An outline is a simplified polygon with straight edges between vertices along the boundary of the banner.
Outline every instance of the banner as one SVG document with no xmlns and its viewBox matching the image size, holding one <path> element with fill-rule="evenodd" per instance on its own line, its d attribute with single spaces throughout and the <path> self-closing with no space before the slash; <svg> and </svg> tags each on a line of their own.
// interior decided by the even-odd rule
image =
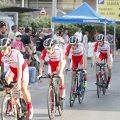
<svg viewBox="0 0 120 120">
<path fill-rule="evenodd" d="M 106 17 L 112 19 L 119 21 L 120 21 L 120 0 L 98 0 L 98 13 L 101 14 L 101 15 Z"/>
</svg>

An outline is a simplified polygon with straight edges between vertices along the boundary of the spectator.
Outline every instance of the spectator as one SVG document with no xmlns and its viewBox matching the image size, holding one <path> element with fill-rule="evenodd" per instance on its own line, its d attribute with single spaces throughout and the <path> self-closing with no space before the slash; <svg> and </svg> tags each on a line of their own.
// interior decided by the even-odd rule
<svg viewBox="0 0 120 120">
<path fill-rule="evenodd" d="M 30 50 L 33 50 L 33 47 L 31 43 L 29 34 L 30 30 L 28 27 L 26 29 L 25 27 L 25 32 L 26 33 L 22 34 L 22 38 L 21 41 L 23 42 L 24 46 L 28 46 L 32 49 Z"/>
<path fill-rule="evenodd" d="M 59 30 L 55 32 L 57 33 L 55 35 L 54 33 L 53 40 L 55 40 L 56 45 L 57 47 L 61 46 L 63 49 L 64 42 L 65 44 L 63 37 L 64 32 L 63 34 L 63 32 L 59 32 Z M 62 47 L 61 45 L 62 43 Z"/>
<path fill-rule="evenodd" d="M 107 32 L 106 39 L 106 41 L 108 41 L 110 45 L 111 50 L 112 49 L 114 55 L 114 36 L 111 34 L 113 33 Z"/>
<path fill-rule="evenodd" d="M 78 38 L 78 42 L 82 42 L 82 39 L 83 37 L 81 28 L 78 28 L 78 30 L 74 35 Z"/>
<path fill-rule="evenodd" d="M 0 21 L 0 39 L 5 37 L 1 34 L 5 34 L 6 30 L 6 24 L 2 21 Z"/>
<path fill-rule="evenodd" d="M 15 35 L 17 31 L 17 25 L 12 25 L 11 28 L 12 31 L 8 34 L 8 38 L 12 40 L 10 41 L 14 41 L 15 39 Z"/>
<path fill-rule="evenodd" d="M 18 31 L 22 34 L 26 33 L 25 32 L 25 28 L 23 27 L 19 27 Z"/>
<path fill-rule="evenodd" d="M 38 39 L 36 39 L 36 52 L 38 56 L 39 60 L 40 58 L 41 53 L 44 48 L 43 43 L 45 39 L 43 38 L 45 38 L 44 33 L 40 33 L 40 35 Z"/>
<path fill-rule="evenodd" d="M 12 48 L 15 49 L 16 49 L 22 53 L 26 52 L 25 51 L 25 49 L 23 43 L 21 41 L 22 34 L 20 32 L 16 32 L 15 37 L 16 35 L 15 41 L 13 43 Z"/>
<path fill-rule="evenodd" d="M 98 41 L 96 39 L 96 38 L 99 34 L 99 32 L 100 31 L 96 30 L 94 36 L 94 42 Z"/>
<path fill-rule="evenodd" d="M 90 32 L 86 31 L 84 36 L 83 37 L 83 43 L 86 50 L 86 55 L 88 55 L 88 37 L 89 33 Z M 86 60 L 87 62 L 87 59 Z"/>
<path fill-rule="evenodd" d="M 27 46 L 26 46 L 24 55 L 23 56 L 27 63 L 29 67 L 29 84 L 33 85 L 36 84 L 36 69 L 34 65 L 33 67 L 34 63 L 34 56 L 32 54 L 32 50 Z"/>
<path fill-rule="evenodd" d="M 64 36 L 63 34 L 63 38 L 66 44 L 67 42 L 68 44 L 69 38 L 69 36 L 68 29 L 65 29 Z"/>
</svg>

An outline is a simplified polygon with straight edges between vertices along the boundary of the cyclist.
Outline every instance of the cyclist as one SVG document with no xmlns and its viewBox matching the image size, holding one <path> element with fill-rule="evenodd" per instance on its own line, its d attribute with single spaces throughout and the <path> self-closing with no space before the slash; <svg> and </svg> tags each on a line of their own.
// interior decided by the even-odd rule
<svg viewBox="0 0 120 120">
<path fill-rule="evenodd" d="M 9 64 L 9 69 L 5 76 L 5 79 L 8 84 L 10 84 L 10 82 L 17 80 L 16 86 L 15 86 L 17 90 L 21 90 L 22 93 L 25 100 L 27 104 L 28 111 L 28 115 L 29 119 L 32 119 L 33 115 L 33 108 L 32 106 L 30 94 L 27 88 L 29 80 L 29 75 L 27 63 L 25 61 L 22 54 L 17 50 L 13 49 L 11 49 L 11 40 L 8 38 L 2 38 L 4 39 L 0 39 L 0 49 L 2 56 L 1 61 L 6 63 Z M 10 109 L 6 112 L 8 112 L 8 115 L 12 114 L 12 104 L 10 101 L 9 105 Z"/>
<path fill-rule="evenodd" d="M 108 67 L 108 77 L 106 89 L 107 88 L 111 87 L 110 86 L 111 72 L 113 59 L 112 56 L 112 51 L 111 51 L 109 43 L 107 41 L 103 41 L 106 39 L 104 39 L 104 35 L 103 34 L 99 34 L 96 38 L 97 41 L 94 46 L 93 57 L 92 62 L 93 66 L 95 64 L 95 60 L 96 52 L 98 52 L 96 59 L 97 64 L 98 63 L 102 63 L 100 62 L 104 59 L 106 59 Z M 98 66 L 96 66 L 96 81 L 98 78 Z"/>
<path fill-rule="evenodd" d="M 72 55 L 72 69 L 77 69 L 78 68 L 78 64 L 80 63 L 82 70 L 83 68 L 84 78 L 83 87 L 85 87 L 86 89 L 87 85 L 87 74 L 86 67 L 87 63 L 86 52 L 84 45 L 82 43 L 78 43 L 78 38 L 75 36 L 71 36 L 69 42 L 68 47 L 67 45 L 65 54 L 66 64 L 66 70 L 68 67 L 68 58 L 70 51 Z M 72 79 L 73 79 L 75 73 L 76 72 L 72 71 Z M 72 82 L 72 80 L 70 81 Z"/>
<path fill-rule="evenodd" d="M 45 57 L 47 56 L 49 60 L 49 64 L 51 69 L 51 72 L 54 74 L 59 74 L 60 78 L 60 84 L 61 82 L 60 91 L 60 97 L 63 98 L 65 97 L 65 93 L 64 80 L 63 70 L 65 65 L 65 60 L 63 58 L 63 54 L 60 48 L 56 47 L 55 48 L 54 40 L 51 38 L 49 38 L 45 40 L 43 44 L 44 46 L 44 50 L 42 52 L 40 60 L 40 66 L 38 80 L 41 76 L 42 78 L 42 73 Z"/>
</svg>

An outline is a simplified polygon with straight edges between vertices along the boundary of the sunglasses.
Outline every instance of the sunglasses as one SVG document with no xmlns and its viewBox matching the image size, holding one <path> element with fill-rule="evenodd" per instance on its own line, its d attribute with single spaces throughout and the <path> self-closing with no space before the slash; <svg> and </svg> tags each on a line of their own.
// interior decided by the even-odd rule
<svg viewBox="0 0 120 120">
<path fill-rule="evenodd" d="M 23 29 L 18 29 L 21 30 L 25 30 Z"/>
<path fill-rule="evenodd" d="M 72 43 L 71 46 L 76 46 L 76 43 Z"/>
<path fill-rule="evenodd" d="M 6 47 L 0 47 L 0 51 L 4 50 L 4 51 L 8 48 Z"/>
<path fill-rule="evenodd" d="M 23 37 L 21 35 L 17 35 L 19 36 L 15 36 L 18 37 Z"/>
</svg>

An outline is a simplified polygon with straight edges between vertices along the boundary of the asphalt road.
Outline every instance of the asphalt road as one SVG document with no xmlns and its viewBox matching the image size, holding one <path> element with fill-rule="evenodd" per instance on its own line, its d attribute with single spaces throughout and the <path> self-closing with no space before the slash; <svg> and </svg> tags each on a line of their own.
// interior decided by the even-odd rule
<svg viewBox="0 0 120 120">
<path fill-rule="evenodd" d="M 88 60 L 88 69 L 87 67 L 88 75 L 88 86 L 85 93 L 84 99 L 82 104 L 79 104 L 77 98 L 76 100 L 73 107 L 70 107 L 69 102 L 70 83 L 70 78 L 71 74 L 69 73 L 66 75 L 65 73 L 65 81 L 66 93 L 65 106 L 64 113 L 61 118 L 57 112 L 54 120 L 120 120 L 120 77 L 120 57 L 117 57 L 114 63 L 113 64 L 112 77 L 111 82 L 111 86 L 109 90 L 108 88 L 106 95 L 101 95 L 101 97 L 97 99 L 97 95 L 95 81 L 95 68 L 91 68 L 90 66 L 91 60 Z M 35 85 L 31 87 L 29 87 L 29 89 L 31 93 L 34 109 L 34 116 L 33 120 L 49 120 L 47 110 L 47 100 L 48 84 L 48 80 L 46 79 L 42 79 L 42 83 L 39 82 L 38 85 Z M 1 104 L 3 97 L 0 97 L 0 107 L 1 105 Z M 47 71 L 47 66 L 45 66 L 45 70 Z"/>
</svg>

